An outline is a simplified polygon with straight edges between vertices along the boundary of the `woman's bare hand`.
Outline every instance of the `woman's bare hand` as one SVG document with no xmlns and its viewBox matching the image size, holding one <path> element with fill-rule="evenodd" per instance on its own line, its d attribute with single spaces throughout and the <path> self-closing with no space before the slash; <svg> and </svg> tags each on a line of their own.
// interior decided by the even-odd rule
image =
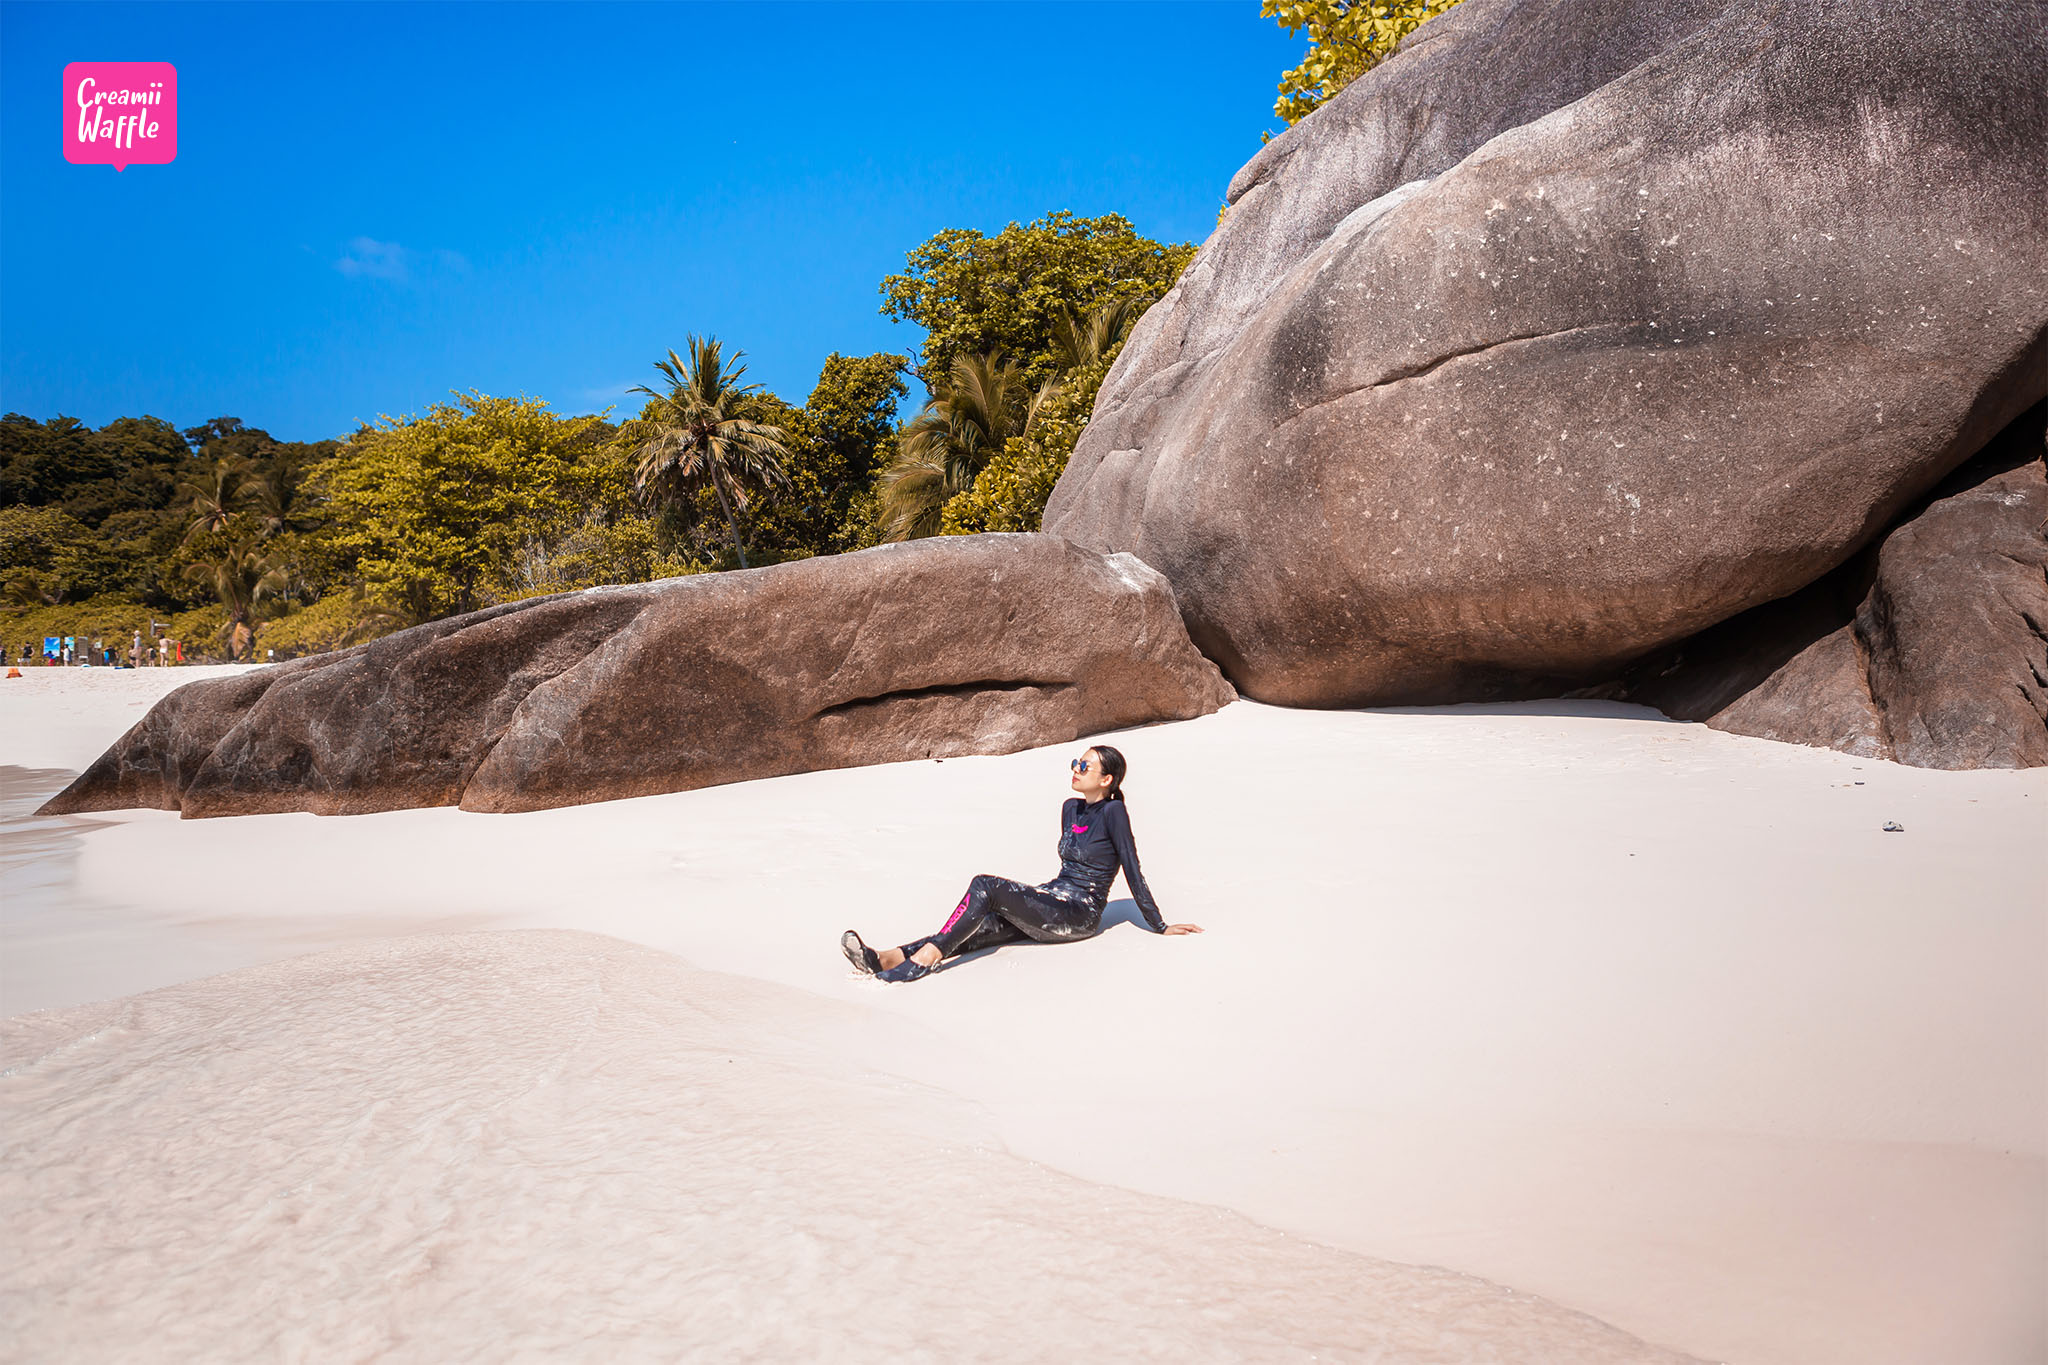
<svg viewBox="0 0 2048 1365">
<path fill-rule="evenodd" d="M 1170 924 L 1162 931 L 1166 935 L 1179 935 L 1200 933 L 1204 930 L 1199 926 L 1191 923 Z"/>
</svg>

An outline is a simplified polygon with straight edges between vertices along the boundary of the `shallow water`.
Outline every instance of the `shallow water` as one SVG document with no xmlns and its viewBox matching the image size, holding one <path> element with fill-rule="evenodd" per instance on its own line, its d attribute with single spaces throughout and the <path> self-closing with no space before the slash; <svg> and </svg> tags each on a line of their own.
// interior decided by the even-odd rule
<svg viewBox="0 0 2048 1365">
<path fill-rule="evenodd" d="M 71 770 L 0 765 L 0 1015 L 21 1014 L 140 992 L 347 942 L 412 932 L 452 932 L 490 926 L 496 917 L 471 907 L 388 916 L 371 907 L 350 906 L 310 922 L 294 915 L 265 916 L 264 907 L 291 903 L 304 870 L 282 877 L 251 876 L 248 861 L 261 837 L 232 841 L 209 860 L 128 856 L 94 878 L 81 875 L 86 836 L 137 819 L 139 814 L 37 816 L 35 810 L 78 774 Z M 175 813 L 149 811 L 138 818 L 176 823 Z"/>
<path fill-rule="evenodd" d="M 246 935 L 209 934 L 196 928 L 187 917 L 144 908 L 160 889 L 149 884 L 153 877 L 191 877 L 190 868 L 161 868 L 141 859 L 123 870 L 114 887 L 88 891 L 78 874 L 83 835 L 116 822 L 87 816 L 36 816 L 35 810 L 77 775 L 69 770 L 0 765 L 0 946 L 0 1014 L 14 1014 L 76 1003 L 81 979 L 94 982 L 93 994 L 103 997 L 150 989 L 168 979 L 188 979 L 245 966 L 251 958 Z M 226 866 L 218 873 L 220 890 L 233 886 L 234 870 Z"/>
</svg>

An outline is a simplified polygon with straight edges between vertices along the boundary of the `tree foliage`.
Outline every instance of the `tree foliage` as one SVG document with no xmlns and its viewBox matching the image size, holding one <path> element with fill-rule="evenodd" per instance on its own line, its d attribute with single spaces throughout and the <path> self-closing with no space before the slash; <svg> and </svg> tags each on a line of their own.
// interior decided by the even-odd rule
<svg viewBox="0 0 2048 1365">
<path fill-rule="evenodd" d="M 580 523 L 579 487 L 591 474 L 582 464 L 600 417 L 557 418 L 542 400 L 490 397 L 473 390 L 452 404 L 435 404 L 426 416 L 400 420 L 384 417 L 361 428 L 313 476 L 325 493 L 331 522 L 325 545 L 341 575 L 363 585 L 414 623 L 520 596 L 519 564 L 530 540 L 547 549 L 565 538 Z"/>
<path fill-rule="evenodd" d="M 265 606 L 284 597 L 290 580 L 287 570 L 259 541 L 249 539 L 227 546 L 209 558 L 186 565 L 186 576 L 203 584 L 222 606 L 227 618 L 221 630 L 230 660 L 253 656 L 259 614 Z"/>
<path fill-rule="evenodd" d="M 970 488 L 985 464 L 1028 426 L 1034 404 L 1018 363 L 990 354 L 953 356 L 946 379 L 916 418 L 899 433 L 895 456 L 878 480 L 883 540 L 901 541 L 940 533 L 942 509 L 951 498 Z"/>
<path fill-rule="evenodd" d="M 893 448 L 897 405 L 909 393 L 903 375 L 910 362 L 905 355 L 886 353 L 851 358 L 835 352 L 827 359 L 804 409 L 811 465 L 818 470 L 822 484 L 832 490 L 835 500 L 851 497 L 853 491 L 865 486 L 885 463 Z"/>
<path fill-rule="evenodd" d="M 897 436 L 896 408 L 909 392 L 903 376 L 910 366 L 909 357 L 891 352 L 849 358 L 835 353 L 827 361 L 802 414 L 808 452 L 798 467 L 814 470 L 819 491 L 815 512 L 803 518 L 800 534 L 788 537 L 789 548 L 815 554 L 838 553 L 872 546 L 880 541 L 880 507 L 874 477 L 894 459 Z"/>
<path fill-rule="evenodd" d="M 1029 429 L 1005 442 L 1003 450 L 988 461 L 968 488 L 952 497 L 943 507 L 940 530 L 945 534 L 1039 530 L 1045 505 L 1091 415 L 1095 399 L 1121 345 L 1120 337 L 1107 351 L 1071 372 L 1037 404 Z"/>
<path fill-rule="evenodd" d="M 1302 63 L 1282 75 L 1273 112 L 1291 126 L 1334 97 L 1345 86 L 1391 55 L 1400 41 L 1420 25 L 1451 8 L 1456 0 L 1262 0 L 1261 15 L 1275 20 L 1290 36 L 1306 30 L 1310 45 Z"/>
<path fill-rule="evenodd" d="M 874 475 L 894 454 L 896 404 L 908 393 L 903 377 L 908 357 L 887 353 L 858 357 L 833 354 L 826 362 L 807 402 L 799 409 L 767 390 L 749 393 L 741 410 L 751 419 L 783 430 L 787 483 L 769 496 L 757 497 L 733 515 L 751 563 L 764 564 L 864 548 L 879 542 Z M 739 567 L 729 533 L 724 535 L 723 513 L 709 488 L 699 490 L 696 500 L 664 507 L 654 523 L 660 553 L 673 572 L 715 570 Z"/>
<path fill-rule="evenodd" d="M 247 459 L 229 454 L 218 459 L 209 468 L 194 470 L 178 485 L 178 493 L 187 513 L 185 538 L 188 543 L 201 537 L 226 532 L 247 500 L 245 490 L 250 481 Z"/>
<path fill-rule="evenodd" d="M 22 606 L 56 605 L 70 598 L 75 584 L 96 577 L 90 564 L 80 560 L 90 554 L 94 544 L 92 530 L 59 508 L 18 505 L 0 510 L 0 583 L 11 603 Z"/>
<path fill-rule="evenodd" d="M 759 386 L 743 383 L 742 351 L 727 362 L 716 338 L 689 337 L 690 360 L 685 361 L 674 352 L 656 366 L 668 381 L 664 391 L 638 385 L 631 391 L 646 393 L 652 400 L 632 429 L 636 450 L 635 489 L 651 507 L 686 505 L 704 487 L 712 492 L 728 527 L 739 567 L 749 566 L 735 512 L 749 506 L 754 488 L 770 489 L 788 484 L 786 430 L 775 423 L 756 419 L 747 403 Z"/>
<path fill-rule="evenodd" d="M 66 415 L 42 421 L 13 412 L 0 419 L 0 507 L 60 512 L 81 530 L 60 563 L 19 560 L 0 549 L 0 579 L 13 581 L 29 595 L 58 604 L 114 596 L 163 613 L 181 610 L 206 597 L 204 585 L 186 576 L 185 567 L 218 547 L 188 533 L 190 491 L 180 486 L 203 481 L 224 462 L 240 472 L 208 534 L 219 533 L 242 504 L 236 496 L 242 483 L 261 490 L 285 467 L 301 467 L 334 451 L 336 442 L 285 443 L 227 416 L 182 432 L 157 417 L 119 417 L 96 431 Z"/>
<path fill-rule="evenodd" d="M 43 422 L 13 413 L 0 423 L 0 484 L 15 500 L 0 507 L 0 634 L 128 631 L 176 619 L 189 655 L 260 657 L 339 647 L 390 629 L 482 605 L 552 592 L 738 567 L 731 531 L 708 484 L 689 502 L 650 510 L 636 497 L 633 423 L 618 428 L 603 417 L 556 418 L 541 403 L 471 394 L 414 419 L 382 419 L 343 442 L 281 443 L 229 416 L 181 432 L 157 419 L 120 419 L 97 432 L 67 417 Z M 878 540 L 874 474 L 892 455 L 907 356 L 832 354 L 803 408 L 754 388 L 739 400 L 740 417 L 784 430 L 788 484 L 733 511 L 751 562 L 773 562 L 870 546 Z"/>
<path fill-rule="evenodd" d="M 1142 299 L 1121 297 L 1083 315 L 1067 315 L 1056 328 L 1059 353 L 1065 367 L 1056 382 L 1044 386 L 1034 400 L 1025 430 L 1006 439 L 1002 450 L 986 460 L 969 486 L 952 493 L 939 517 L 943 534 L 968 534 L 987 531 L 1037 531 L 1045 505 L 1091 415 L 1099 389 L 1147 303 Z"/>
<path fill-rule="evenodd" d="M 934 393 L 945 384 L 955 356 L 1000 354 L 1017 361 L 1026 386 L 1035 390 L 1062 370 L 1054 332 L 1061 320 L 1124 298 L 1158 299 L 1171 287 L 1196 251 L 1193 244 L 1165 245 L 1142 236 L 1119 214 L 1086 219 L 1062 210 L 1023 225 L 1011 223 L 992 238 L 972 229 L 946 229 L 907 254 L 907 270 L 882 281 L 883 314 L 921 326 L 927 332 L 917 375 Z"/>
<path fill-rule="evenodd" d="M 121 512 L 164 509 L 170 504 L 175 484 L 192 457 L 192 449 L 175 428 L 158 418 L 121 418 L 96 431 L 74 418 L 60 415 L 44 423 L 16 412 L 0 418 L 0 505 L 55 506 L 89 527 L 98 528 L 107 518 Z"/>
</svg>

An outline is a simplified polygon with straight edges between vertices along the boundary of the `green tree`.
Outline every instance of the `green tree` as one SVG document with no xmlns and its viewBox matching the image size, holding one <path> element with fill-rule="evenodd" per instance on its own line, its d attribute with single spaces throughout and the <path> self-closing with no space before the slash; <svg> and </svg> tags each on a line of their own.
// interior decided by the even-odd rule
<svg viewBox="0 0 2048 1365">
<path fill-rule="evenodd" d="M 597 420 L 583 431 L 576 460 L 567 483 L 569 497 L 580 511 L 568 532 L 551 537 L 528 534 L 520 545 L 518 576 L 524 593 L 560 592 L 610 583 L 640 582 L 683 570 L 684 564 L 666 562 L 655 522 L 641 505 L 634 488 L 632 452 L 620 436 L 624 429 Z"/>
<path fill-rule="evenodd" d="M 870 481 L 895 430 L 896 405 L 909 394 L 903 376 L 910 363 L 907 356 L 888 352 L 856 357 L 833 353 L 828 357 L 804 408 L 814 438 L 834 480 L 859 487 Z"/>
<path fill-rule="evenodd" d="M 1273 112 L 1292 126 L 1335 96 L 1346 85 L 1391 55 L 1400 41 L 1419 26 L 1457 4 L 1455 0 L 1262 0 L 1261 16 L 1274 19 L 1290 35 L 1306 30 L 1311 44 L 1301 64 L 1282 75 Z"/>
<path fill-rule="evenodd" d="M 126 510 L 166 508 L 171 502 L 174 483 L 192 457 L 183 437 L 167 423 L 155 418 L 118 418 L 96 431 L 65 415 L 41 422 L 16 412 L 0 418 L 0 504 L 59 507 L 89 527 L 97 527 L 107 516 Z"/>
<path fill-rule="evenodd" d="M 855 358 L 835 353 L 828 358 L 804 407 L 794 408 L 766 391 L 753 396 L 751 416 L 784 428 L 790 457 L 785 466 L 790 481 L 740 515 L 742 533 L 756 561 L 782 561 L 861 548 L 878 542 L 874 475 L 893 458 L 896 406 L 908 392 L 903 377 L 909 358 L 885 353 Z"/>
<path fill-rule="evenodd" d="M 582 514 L 579 461 L 592 449 L 584 437 L 601 417 L 557 418 L 542 400 L 498 398 L 471 391 L 419 418 L 381 419 L 354 432 L 335 456 L 310 473 L 315 488 L 324 492 L 329 523 L 319 542 L 333 577 L 363 584 L 376 600 L 399 609 L 410 624 L 467 611 L 522 593 L 519 558 L 534 538 L 551 547 L 575 528 Z"/>
<path fill-rule="evenodd" d="M 89 526 L 104 517 L 107 492 L 125 470 L 118 453 L 100 440 L 90 426 L 63 414 L 44 423 L 16 412 L 0 420 L 0 499 L 12 504 L 62 507 L 69 515 Z"/>
<path fill-rule="evenodd" d="M 186 575 L 204 586 L 217 599 L 228 615 L 222 630 L 231 660 L 252 656 L 260 610 L 267 600 L 281 598 L 287 581 L 283 570 L 255 540 L 246 540 L 223 549 L 206 560 L 186 565 Z"/>
<path fill-rule="evenodd" d="M 245 490 L 216 488 L 210 530 L 188 536 L 187 518 L 193 490 L 182 485 L 202 483 L 225 461 L 259 486 L 284 464 L 308 462 L 332 453 L 335 443 L 282 443 L 232 417 L 217 418 L 183 433 L 158 417 L 118 417 L 96 431 L 64 415 L 43 422 L 12 412 L 0 420 L 0 505 L 58 508 L 86 528 L 89 536 L 74 548 L 61 596 L 71 603 L 102 594 L 120 594 L 160 612 L 176 612 L 206 595 L 184 572 L 185 565 L 218 552 L 239 533 L 227 531 L 226 521 L 245 509 L 260 519 L 262 510 Z"/>
<path fill-rule="evenodd" d="M 1038 405 L 1028 432 L 1008 439 L 1002 451 L 990 459 L 969 488 L 948 499 L 941 513 L 942 534 L 1039 530 L 1046 503 L 1088 421 L 1097 392 L 1110 364 L 1103 360 L 1075 374 Z"/>
<path fill-rule="evenodd" d="M 288 607 L 265 623 L 261 632 L 266 656 L 272 653 L 287 659 L 307 654 L 345 648 L 400 628 L 406 623 L 399 613 L 374 601 L 361 586 L 331 590 L 316 601 L 293 610 Z"/>
<path fill-rule="evenodd" d="M 247 426 L 239 418 L 223 416 L 184 430 L 181 434 L 193 450 L 204 457 L 216 459 L 231 456 L 250 458 L 259 454 L 273 443 L 265 431 Z"/>
<path fill-rule="evenodd" d="M 926 329 L 918 375 L 934 393 L 946 382 L 954 356 L 1001 353 L 1017 360 L 1027 387 L 1036 389 L 1063 369 L 1054 334 L 1061 320 L 1127 297 L 1157 298 L 1169 289 L 1195 253 L 1193 244 L 1166 245 L 1141 236 L 1118 214 L 1086 219 L 1060 210 L 1023 226 L 1012 222 L 993 238 L 971 229 L 946 229 L 909 253 L 907 271 L 882 281 L 883 313 Z"/>
<path fill-rule="evenodd" d="M 210 468 L 192 471 L 179 485 L 178 491 L 187 513 L 186 542 L 190 543 L 203 537 L 227 532 L 237 513 L 245 506 L 250 479 L 248 459 L 240 456 L 228 455 L 215 460 Z"/>
<path fill-rule="evenodd" d="M 751 485 L 770 487 L 787 483 L 785 432 L 781 427 L 755 420 L 742 411 L 757 387 L 739 381 L 745 370 L 739 351 L 728 364 L 716 338 L 688 338 L 689 362 L 670 351 L 668 361 L 655 363 L 669 383 L 666 394 L 644 385 L 629 391 L 647 393 L 653 401 L 635 426 L 637 488 L 650 505 L 687 505 L 702 486 L 708 486 L 719 503 L 741 568 L 749 567 L 735 513 L 751 502 Z"/>
<path fill-rule="evenodd" d="M 149 513 L 119 513 L 94 530 L 55 506 L 34 507 L 19 505 L 0 509 L 0 583 L 11 601 L 33 605 L 77 603 L 112 594 L 137 595 L 147 579 L 137 573 L 142 553 L 121 537 L 119 522 Z"/>
<path fill-rule="evenodd" d="M 867 547 L 880 542 L 879 503 L 874 490 L 875 475 L 895 457 L 897 405 L 909 394 L 904 378 L 910 358 L 890 352 L 852 358 L 835 353 L 828 358 L 801 415 L 808 440 L 804 464 L 816 470 L 821 496 L 817 514 L 808 521 L 804 548 L 815 554 L 835 553 Z"/>
<path fill-rule="evenodd" d="M 1033 403 L 1019 364 L 995 355 L 954 355 L 946 381 L 915 419 L 899 432 L 895 457 L 878 481 L 884 540 L 898 541 L 940 533 L 943 507 L 950 499 L 971 487 L 985 465 L 1029 424 Z"/>
<path fill-rule="evenodd" d="M 245 504 L 255 515 L 261 537 L 270 539 L 313 530 L 319 525 L 319 515 L 307 479 L 308 468 L 304 457 L 294 450 L 278 453 L 268 466 L 249 480 L 244 492 Z"/>
<path fill-rule="evenodd" d="M 72 597 L 75 573 L 73 560 L 80 547 L 91 543 L 91 530 L 59 508 L 18 505 L 0 510 L 0 581 L 10 602 L 24 606 L 56 605 Z"/>
<path fill-rule="evenodd" d="M 781 433 L 780 479 L 764 483 L 744 505 L 732 507 L 730 521 L 709 480 L 699 482 L 693 499 L 670 504 L 664 511 L 661 526 L 664 544 L 694 567 L 707 571 L 756 566 L 808 557 L 823 551 L 837 525 L 833 515 L 821 453 L 806 412 L 771 392 L 757 387 L 738 401 L 737 416 Z M 738 527 L 737 541 L 730 532 L 729 525 Z"/>
<path fill-rule="evenodd" d="M 829 356 L 803 410 L 837 536 L 853 516 L 852 505 L 871 490 L 875 474 L 887 465 L 895 451 L 897 405 L 909 394 L 903 375 L 910 365 L 908 356 L 886 353 L 852 358 L 835 353 Z M 844 549 L 843 544 L 830 544 L 819 549 Z"/>
<path fill-rule="evenodd" d="M 221 417 L 185 433 L 197 446 L 196 459 L 218 466 L 224 462 L 241 474 L 227 505 L 231 510 L 232 528 L 220 530 L 204 548 L 187 545 L 186 557 L 201 563 L 231 543 L 254 536 L 288 582 L 283 597 L 309 604 L 327 589 L 347 586 L 343 577 L 333 572 L 331 558 L 311 534 L 323 519 L 310 472 L 339 449 L 337 442 L 300 443 L 275 441 L 264 430 L 249 427 L 233 417 Z M 217 496 L 207 501 L 208 521 L 220 526 Z"/>
<path fill-rule="evenodd" d="M 1025 431 L 1006 438 L 1001 452 L 987 459 L 969 487 L 957 492 L 945 503 L 940 521 L 943 534 L 968 534 L 987 531 L 1035 531 L 1040 529 L 1043 508 L 1090 417 L 1101 384 L 1148 302 L 1142 298 L 1117 299 L 1083 316 L 1068 315 L 1055 330 L 1059 353 L 1066 367 L 1056 383 L 1039 393 Z"/>
<path fill-rule="evenodd" d="M 1113 357 L 1139 319 L 1154 300 L 1145 294 L 1114 298 L 1082 316 L 1070 311 L 1054 325 L 1054 345 L 1060 368 L 1060 382 L 1065 383 L 1068 373 L 1090 367 Z"/>
<path fill-rule="evenodd" d="M 84 529 L 84 537 L 71 548 L 61 587 L 46 576 L 38 593 L 43 596 L 74 602 L 109 591 L 145 595 L 153 607 L 172 609 L 192 598 L 175 569 L 182 518 L 174 506 L 176 485 L 193 463 L 188 446 L 174 427 L 158 418 L 118 418 L 96 431 L 64 415 L 44 422 L 16 413 L 0 418 L 0 504 L 61 511 Z M 45 566 L 40 574 L 56 573 L 55 566 Z"/>
</svg>

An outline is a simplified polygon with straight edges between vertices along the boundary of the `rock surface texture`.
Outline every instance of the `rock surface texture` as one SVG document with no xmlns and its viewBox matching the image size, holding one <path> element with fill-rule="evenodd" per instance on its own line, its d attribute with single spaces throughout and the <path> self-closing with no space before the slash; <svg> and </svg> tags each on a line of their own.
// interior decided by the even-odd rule
<svg viewBox="0 0 2048 1365">
<path fill-rule="evenodd" d="M 2035 407 L 1868 551 L 1794 596 L 1766 605 L 1638 663 L 1621 684 L 1600 694 L 1653 705 L 1680 719 L 1702 720 L 1720 729 L 1940 768 L 2048 766 L 2048 469 L 2044 469 L 2044 407 Z"/>
<path fill-rule="evenodd" d="M 1218 670 L 1191 647 L 1166 579 L 1129 555 L 1089 553 L 1045 534 L 936 539 L 747 571 L 606 588 L 521 602 L 421 626 L 359 647 L 178 689 L 43 810 L 52 814 L 139 806 L 178 809 L 188 817 L 291 811 L 345 814 L 452 803 L 478 811 L 516 811 L 683 790 L 779 774 L 919 758 L 1002 753 L 1129 725 L 1206 715 L 1235 697 Z"/>
<path fill-rule="evenodd" d="M 1171 578 L 1194 640 L 1249 697 L 1290 705 L 1422 704 L 1546 695 L 1611 679 L 1646 654 L 1806 587 L 1849 560 L 2048 392 L 2048 11 L 2044 0 L 1466 0 L 1244 167 L 1223 223 L 1124 349 L 1045 515 L 1045 529 L 1100 550 L 1131 550 Z M 1961 683 L 1905 680 L 1918 667 L 1960 680 L 1929 643 L 1881 655 L 1906 671 L 1876 689 L 1933 708 L 1876 719 L 1839 707 L 1811 720 L 1830 742 L 1881 743 L 1909 762 L 1972 763 L 2022 751 L 1971 735 L 2014 711 L 2011 697 L 1969 722 Z M 1874 630 L 1933 642 L 1944 593 L 1980 597 L 1981 570 L 1914 544 L 2019 533 L 1958 509 L 1939 532 L 1892 537 Z M 1816 653 L 1811 670 L 1855 670 L 1841 638 Z"/>
</svg>

